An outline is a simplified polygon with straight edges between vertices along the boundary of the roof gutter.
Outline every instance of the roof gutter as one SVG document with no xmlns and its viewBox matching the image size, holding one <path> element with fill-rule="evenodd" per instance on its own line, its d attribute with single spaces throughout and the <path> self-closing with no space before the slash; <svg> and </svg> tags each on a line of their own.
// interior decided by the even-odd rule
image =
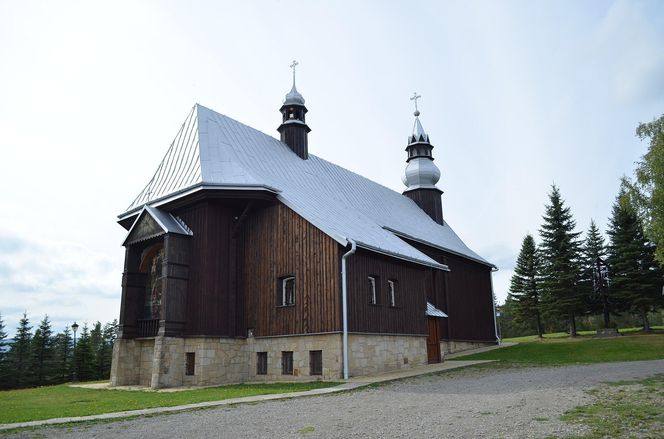
<svg viewBox="0 0 664 439">
<path fill-rule="evenodd" d="M 491 290 L 493 309 L 494 328 L 495 334 L 496 339 L 499 345 L 501 344 L 501 340 L 500 336 L 498 332 L 497 320 L 496 311 L 496 302 L 493 285 L 493 280 L 492 273 L 497 271 L 499 270 L 495 267 L 491 270 L 490 274 Z"/>
<path fill-rule="evenodd" d="M 342 256 L 342 317 L 343 333 L 342 338 L 343 360 L 343 379 L 348 381 L 349 375 L 348 344 L 348 312 L 347 301 L 348 303 L 347 294 L 347 266 L 346 262 L 348 258 L 356 252 L 357 246 L 355 241 L 349 238 L 347 242 L 351 244 L 351 249 Z"/>
</svg>

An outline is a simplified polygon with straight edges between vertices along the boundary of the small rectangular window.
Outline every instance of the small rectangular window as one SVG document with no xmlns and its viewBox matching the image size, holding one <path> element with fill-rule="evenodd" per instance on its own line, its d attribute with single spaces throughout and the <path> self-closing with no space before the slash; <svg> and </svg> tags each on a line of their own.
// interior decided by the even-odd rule
<svg viewBox="0 0 664 439">
<path fill-rule="evenodd" d="M 393 280 L 388 280 L 389 292 L 389 297 L 390 307 L 396 307 L 396 282 Z"/>
<path fill-rule="evenodd" d="M 267 352 L 257 352 L 257 363 L 256 374 L 259 375 L 266 375 L 267 373 Z"/>
<path fill-rule="evenodd" d="M 278 301 L 279 306 L 290 306 L 295 305 L 295 276 L 288 276 L 280 278 L 278 296 L 279 294 Z"/>
<path fill-rule="evenodd" d="M 195 353 L 193 352 L 187 352 L 185 355 L 185 366 L 186 372 L 185 370 L 186 375 L 191 376 L 195 375 Z"/>
<path fill-rule="evenodd" d="M 293 352 L 291 351 L 282 351 L 282 374 L 285 375 L 293 375 Z"/>
<path fill-rule="evenodd" d="M 369 304 L 376 305 L 380 304 L 379 303 L 378 277 L 374 276 L 368 276 L 368 294 Z"/>
<path fill-rule="evenodd" d="M 310 375 L 322 375 L 322 350 L 317 350 L 315 351 L 310 351 Z"/>
</svg>

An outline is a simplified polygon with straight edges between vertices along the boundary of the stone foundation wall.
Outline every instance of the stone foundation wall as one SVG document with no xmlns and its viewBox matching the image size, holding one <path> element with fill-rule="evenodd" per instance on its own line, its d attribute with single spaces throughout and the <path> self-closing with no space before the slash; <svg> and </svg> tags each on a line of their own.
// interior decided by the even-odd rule
<svg viewBox="0 0 664 439">
<path fill-rule="evenodd" d="M 342 378 L 342 334 L 325 334 L 239 339 L 204 337 L 187 338 L 157 337 L 153 340 L 117 340 L 114 347 L 111 380 L 111 386 L 138 385 L 155 388 L 186 386 L 206 386 L 246 382 L 336 380 Z M 349 334 L 349 375 L 354 376 L 368 375 L 423 365 L 427 363 L 426 336 L 406 336 Z M 311 375 L 310 364 L 310 351 L 322 351 L 322 375 Z M 282 375 L 282 351 L 293 351 L 293 374 Z M 257 352 L 267 352 L 267 375 L 257 375 Z M 186 375 L 186 353 L 195 353 L 194 375 Z M 461 345 L 457 343 L 453 346 L 458 350 Z"/>
<path fill-rule="evenodd" d="M 249 377 L 252 381 L 308 381 L 316 379 L 331 380 L 338 380 L 342 375 L 342 341 L 341 334 L 322 334 L 318 335 L 306 335 L 283 337 L 247 338 L 247 344 L 250 355 L 248 367 Z M 322 375 L 310 375 L 309 351 L 322 350 Z M 282 351 L 293 351 L 293 375 L 283 375 L 281 361 Z M 267 375 L 257 375 L 257 352 L 267 352 Z"/>
<path fill-rule="evenodd" d="M 114 343 L 111 373 L 111 385 L 116 386 L 135 385 L 150 386 L 152 377 L 152 366 L 154 355 L 154 350 L 155 340 L 150 340 L 119 339 Z"/>
<path fill-rule="evenodd" d="M 368 375 L 395 370 L 419 366 L 427 364 L 426 336 L 388 335 L 375 335 L 349 334 L 349 372 L 350 376 Z"/>
<path fill-rule="evenodd" d="M 498 342 L 481 342 L 459 341 L 449 340 L 451 341 L 441 341 L 440 344 L 441 348 L 441 352 L 443 355 L 453 353 L 474 349 L 490 346 L 496 345 Z"/>
<path fill-rule="evenodd" d="M 205 386 L 223 384 L 240 383 L 248 380 L 247 364 L 249 363 L 249 358 L 246 339 L 214 338 L 184 338 L 183 351 L 179 355 L 182 368 L 182 384 L 189 386 Z M 195 353 L 195 375 L 185 375 L 185 355 L 188 351 Z M 181 385 L 174 382 L 173 385 Z"/>
</svg>

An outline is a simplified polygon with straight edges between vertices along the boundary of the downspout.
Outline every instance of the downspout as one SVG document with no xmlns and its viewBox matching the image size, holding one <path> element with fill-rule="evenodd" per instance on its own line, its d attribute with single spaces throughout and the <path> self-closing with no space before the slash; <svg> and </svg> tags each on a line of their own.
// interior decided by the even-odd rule
<svg viewBox="0 0 664 439">
<path fill-rule="evenodd" d="M 491 287 L 493 310 L 494 328 L 496 340 L 498 341 L 498 345 L 500 345 L 501 341 L 500 337 L 498 333 L 497 319 L 496 312 L 496 302 L 493 285 L 493 279 L 492 275 L 490 275 Z M 499 270 L 497 268 L 493 267 L 490 272 L 491 273 L 496 272 Z"/>
<path fill-rule="evenodd" d="M 346 262 L 347 258 L 354 254 L 356 250 L 356 242 L 349 238 L 348 241 L 351 245 L 351 249 L 342 256 L 342 310 L 343 332 L 342 340 L 343 358 L 343 379 L 346 380 L 349 378 L 348 343 L 348 327 L 347 292 L 347 273 Z"/>
</svg>

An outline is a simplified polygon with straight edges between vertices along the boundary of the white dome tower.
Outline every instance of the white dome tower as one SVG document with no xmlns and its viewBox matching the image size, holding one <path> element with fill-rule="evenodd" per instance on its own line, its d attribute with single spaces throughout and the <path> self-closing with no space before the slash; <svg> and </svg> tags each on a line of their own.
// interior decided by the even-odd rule
<svg viewBox="0 0 664 439">
<path fill-rule="evenodd" d="M 421 97 L 415 93 L 411 99 L 415 102 L 414 122 L 412 135 L 409 137 L 406 149 L 408 155 L 406 168 L 402 177 L 403 184 L 407 187 L 403 194 L 410 198 L 436 222 L 443 224 L 441 195 L 443 192 L 435 186 L 440 178 L 440 170 L 434 163 L 432 152 L 433 146 L 419 119 L 420 112 L 417 107 L 417 100 Z"/>
</svg>

